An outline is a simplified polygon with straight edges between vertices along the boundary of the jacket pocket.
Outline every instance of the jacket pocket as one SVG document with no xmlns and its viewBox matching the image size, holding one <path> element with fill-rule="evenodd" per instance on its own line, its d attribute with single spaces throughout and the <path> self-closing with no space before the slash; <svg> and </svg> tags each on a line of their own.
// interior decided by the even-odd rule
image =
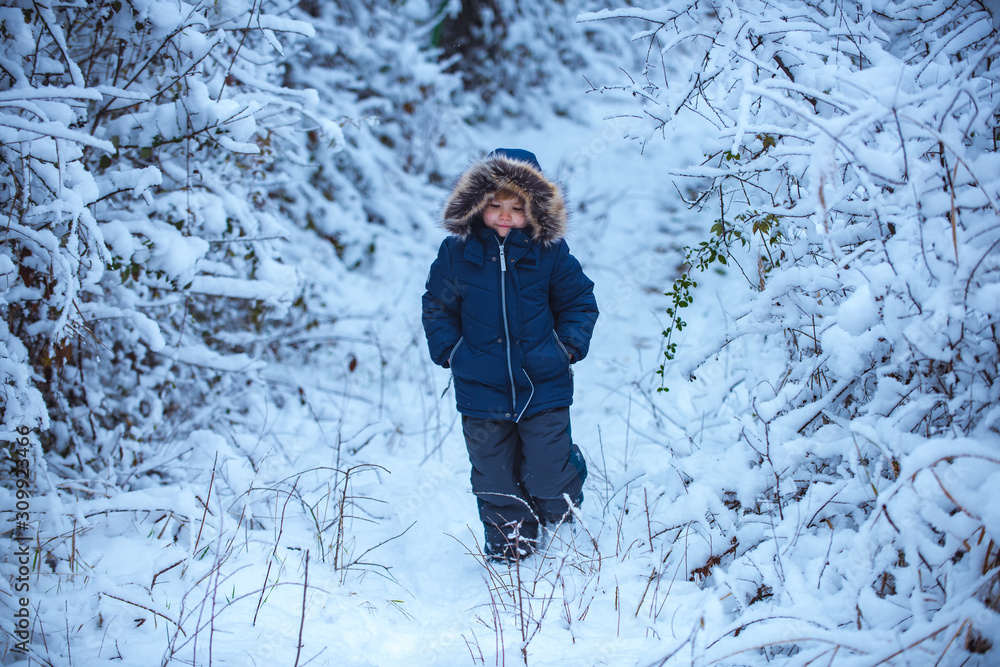
<svg viewBox="0 0 1000 667">
<path fill-rule="evenodd" d="M 448 367 L 452 368 L 453 364 L 453 360 L 458 349 L 462 344 L 464 340 L 464 336 L 459 339 L 459 340 L 452 349 L 449 355 L 448 360 Z"/>
<path fill-rule="evenodd" d="M 556 331 L 553 328 L 552 334 L 558 346 L 565 356 L 568 363 L 572 363 L 572 356 L 559 337 Z"/>
</svg>

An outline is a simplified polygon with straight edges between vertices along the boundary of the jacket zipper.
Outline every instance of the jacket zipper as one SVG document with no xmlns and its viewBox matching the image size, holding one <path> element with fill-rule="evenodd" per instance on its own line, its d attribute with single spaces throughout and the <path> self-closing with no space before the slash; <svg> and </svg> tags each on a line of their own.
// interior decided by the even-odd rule
<svg viewBox="0 0 1000 667">
<path fill-rule="evenodd" d="M 516 410 L 516 392 L 511 361 L 510 335 L 506 304 L 506 275 L 507 270 L 505 252 L 505 247 L 506 237 L 502 239 L 498 239 L 499 249 L 500 277 L 500 289 L 502 316 L 503 327 L 504 329 L 506 360 L 509 382 L 511 390 L 511 414 L 515 414 Z"/>
</svg>

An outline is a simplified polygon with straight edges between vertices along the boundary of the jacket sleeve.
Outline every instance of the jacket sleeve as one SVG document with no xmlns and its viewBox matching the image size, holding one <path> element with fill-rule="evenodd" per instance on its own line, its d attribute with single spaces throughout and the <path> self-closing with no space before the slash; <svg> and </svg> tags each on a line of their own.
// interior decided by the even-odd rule
<svg viewBox="0 0 1000 667">
<path fill-rule="evenodd" d="M 579 361 L 586 357 L 599 312 L 594 292 L 594 284 L 584 273 L 578 260 L 569 253 L 568 247 L 563 240 L 560 244 L 550 288 L 550 306 L 555 319 L 555 330 L 561 341 L 571 354 L 574 362 Z"/>
<path fill-rule="evenodd" d="M 422 298 L 422 322 L 431 359 L 434 363 L 447 368 L 450 353 L 461 337 L 461 296 L 452 267 L 446 239 L 441 244 L 437 258 L 432 264 L 425 286 L 426 290 Z"/>
</svg>

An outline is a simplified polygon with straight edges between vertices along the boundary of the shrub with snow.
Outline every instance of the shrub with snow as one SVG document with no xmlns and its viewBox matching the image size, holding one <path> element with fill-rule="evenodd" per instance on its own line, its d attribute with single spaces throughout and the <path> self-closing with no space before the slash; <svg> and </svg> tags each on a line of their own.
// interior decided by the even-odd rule
<svg viewBox="0 0 1000 667">
<path fill-rule="evenodd" d="M 715 430 L 711 446 L 672 446 L 686 486 L 673 492 L 685 505 L 663 519 L 671 525 L 694 525 L 712 546 L 694 575 L 723 599 L 729 622 L 710 628 L 705 651 L 721 664 L 743 664 L 757 650 L 786 664 L 853 664 L 862 656 L 873 664 L 959 664 L 988 650 L 998 637 L 999 525 L 996 512 L 1000 446 L 1000 301 L 1000 172 L 997 155 L 997 66 L 1000 44 L 992 15 L 980 2 L 677 2 L 650 9 L 627 8 L 588 15 L 585 20 L 627 19 L 643 27 L 635 39 L 650 55 L 641 81 L 621 86 L 637 100 L 636 115 L 645 118 L 647 142 L 668 124 L 697 120 L 710 137 L 702 164 L 677 166 L 677 172 L 706 184 L 696 205 L 716 211 L 716 225 L 693 255 L 702 260 L 713 247 L 748 294 L 719 338 L 695 349 L 673 330 L 667 369 L 690 373 L 718 354 L 727 358 L 730 376 L 712 379 L 732 387 L 708 413 L 731 415 L 731 426 Z"/>
</svg>

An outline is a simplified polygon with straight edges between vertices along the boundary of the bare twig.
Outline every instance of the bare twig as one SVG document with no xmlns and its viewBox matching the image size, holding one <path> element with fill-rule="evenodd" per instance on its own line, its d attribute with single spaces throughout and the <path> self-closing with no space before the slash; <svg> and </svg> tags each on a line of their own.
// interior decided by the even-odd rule
<svg viewBox="0 0 1000 667">
<path fill-rule="evenodd" d="M 305 566 L 302 601 L 302 611 L 298 636 L 296 657 L 294 667 L 298 667 L 303 643 L 302 639 L 306 612 L 306 603 L 308 587 L 308 570 L 310 553 L 307 549 L 305 559 Z"/>
</svg>

